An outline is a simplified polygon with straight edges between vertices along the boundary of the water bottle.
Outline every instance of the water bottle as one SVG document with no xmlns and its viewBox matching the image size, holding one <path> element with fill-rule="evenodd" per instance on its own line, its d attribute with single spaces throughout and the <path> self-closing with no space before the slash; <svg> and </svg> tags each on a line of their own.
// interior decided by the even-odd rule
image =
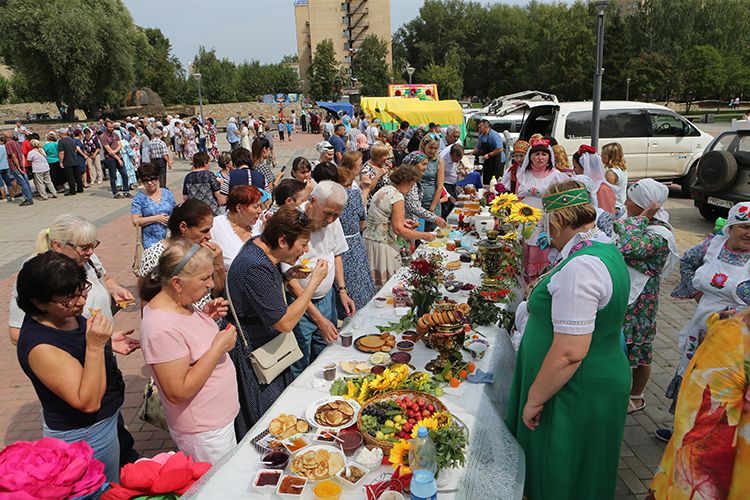
<svg viewBox="0 0 750 500">
<path fill-rule="evenodd" d="M 409 466 L 413 474 L 410 485 L 410 500 L 435 500 L 437 497 L 437 486 L 435 476 L 437 469 L 437 460 L 436 449 L 428 434 L 428 430 L 424 427 L 420 427 L 417 436 L 413 441 L 409 453 Z"/>
</svg>

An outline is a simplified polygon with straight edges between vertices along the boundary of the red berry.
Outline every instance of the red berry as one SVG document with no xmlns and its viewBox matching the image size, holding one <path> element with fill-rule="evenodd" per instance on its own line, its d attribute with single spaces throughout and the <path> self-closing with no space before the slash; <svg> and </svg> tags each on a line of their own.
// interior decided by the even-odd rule
<svg viewBox="0 0 750 500">
<path fill-rule="evenodd" d="M 430 404 L 427 406 L 427 410 L 431 411 L 429 412 L 434 412 L 435 410 L 435 409 L 434 405 Z"/>
</svg>

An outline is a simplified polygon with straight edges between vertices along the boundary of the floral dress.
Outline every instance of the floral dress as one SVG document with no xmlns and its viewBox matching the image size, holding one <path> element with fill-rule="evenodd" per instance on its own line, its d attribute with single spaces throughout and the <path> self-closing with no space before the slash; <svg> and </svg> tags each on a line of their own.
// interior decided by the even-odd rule
<svg viewBox="0 0 750 500">
<path fill-rule="evenodd" d="M 214 124 L 209 124 L 207 129 L 207 133 L 210 145 L 208 152 L 211 158 L 216 158 L 220 155 L 220 151 L 218 147 L 217 138 L 217 128 Z"/>
<path fill-rule="evenodd" d="M 705 337 L 707 330 L 706 322 L 712 314 L 728 308 L 741 309 L 750 303 L 750 252 L 739 252 L 730 250 L 725 246 L 729 236 L 723 235 L 717 236 L 711 235 L 703 242 L 685 252 L 680 263 L 681 280 L 672 293 L 672 297 L 680 299 L 692 299 L 700 296 L 700 300 L 691 320 L 681 331 L 678 338 L 681 358 L 674 377 L 667 389 L 666 396 L 676 401 L 685 369 Z"/>
<path fill-rule="evenodd" d="M 360 231 L 360 222 L 366 220 L 366 212 L 362 202 L 362 195 L 360 189 L 350 188 L 347 192 L 347 202 L 340 217 L 346 240 L 350 249 L 342 255 L 345 281 L 348 294 L 355 303 L 357 310 L 363 308 L 375 294 L 375 288 L 370 270 L 369 260 L 365 248 L 364 239 Z"/>
<path fill-rule="evenodd" d="M 646 218 L 638 216 L 615 222 L 614 229 L 619 237 L 618 246 L 629 267 L 649 277 L 637 299 L 628 305 L 623 324 L 623 331 L 627 348 L 628 359 L 632 368 L 652 364 L 652 343 L 656 333 L 656 322 L 661 274 L 670 254 L 669 244 L 666 238 L 647 230 L 650 221 Z M 660 221 L 654 220 L 651 224 L 660 225 Z"/>
</svg>

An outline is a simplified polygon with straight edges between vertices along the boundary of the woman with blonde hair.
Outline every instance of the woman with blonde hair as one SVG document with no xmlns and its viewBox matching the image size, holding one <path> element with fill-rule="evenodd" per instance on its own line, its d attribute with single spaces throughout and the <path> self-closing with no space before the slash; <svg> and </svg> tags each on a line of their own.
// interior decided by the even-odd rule
<svg viewBox="0 0 750 500">
<path fill-rule="evenodd" d="M 627 197 L 628 175 L 622 147 L 619 143 L 608 143 L 602 147 L 601 154 L 602 162 L 606 171 L 605 178 L 607 182 L 616 188 L 616 207 L 619 213 L 624 212 L 625 202 Z"/>
<path fill-rule="evenodd" d="M 440 198 L 443 190 L 445 173 L 443 161 L 439 156 L 440 145 L 439 140 L 428 134 L 420 141 L 420 151 L 426 155 L 428 159 L 427 167 L 420 182 L 423 190 L 422 207 L 438 215 L 441 213 L 440 202 Z"/>
<path fill-rule="evenodd" d="M 65 255 L 76 261 L 85 271 L 91 287 L 87 296 L 86 307 L 82 314 L 87 318 L 91 315 L 91 310 L 97 310 L 111 321 L 113 318 L 112 301 L 121 303 L 134 301 L 133 295 L 107 274 L 104 267 L 94 252 L 99 245 L 96 226 L 88 220 L 74 214 L 62 214 L 56 218 L 49 227 L 41 230 L 35 241 L 34 256 L 51 250 Z M 11 296 L 9 311 L 9 334 L 13 345 L 17 342 L 19 331 L 25 316 L 16 303 L 17 293 L 15 286 Z M 121 344 L 114 345 L 114 341 L 133 332 L 116 332 L 113 339 L 113 346 L 116 352 L 127 354 L 133 350 L 127 347 L 138 345 L 136 340 L 133 345 L 127 337 L 123 338 Z"/>
<path fill-rule="evenodd" d="M 568 175 L 573 175 L 574 173 L 569 161 L 567 153 L 564 147 L 558 144 L 552 146 L 553 151 L 555 160 L 555 168 L 560 171 Z"/>
<path fill-rule="evenodd" d="M 234 347 L 237 335 L 234 325 L 220 331 L 215 321 L 226 314 L 226 301 L 211 303 L 201 311 L 192 305 L 213 287 L 214 255 L 209 249 L 187 240 L 181 239 L 170 244 L 161 255 L 156 270 L 141 286 L 140 294 L 149 302 L 144 309 L 140 330 L 144 357 L 153 375 L 164 410 L 171 437 L 180 450 L 198 460 L 214 464 L 233 449 L 237 442 L 234 430 L 234 419 L 240 410 L 235 367 L 228 353 Z"/>
<path fill-rule="evenodd" d="M 560 256 L 559 264 L 537 281 L 528 298 L 529 317 L 519 349 L 509 400 L 506 423 L 524 450 L 526 458 L 525 494 L 530 498 L 573 498 L 595 500 L 614 497 L 631 377 L 627 359 L 620 345 L 621 328 L 628 300 L 628 272 L 620 250 L 596 226 L 596 211 L 585 188 L 575 181 L 566 181 L 549 186 L 542 199 L 545 214 L 542 222 Z"/>
<path fill-rule="evenodd" d="M 27 159 L 31 165 L 33 176 L 33 181 L 42 200 L 48 200 L 47 189 L 53 198 L 57 198 L 57 193 L 51 179 L 50 168 L 45 151 L 42 144 L 39 140 L 34 139 L 30 142 L 32 149 L 27 155 Z"/>
</svg>

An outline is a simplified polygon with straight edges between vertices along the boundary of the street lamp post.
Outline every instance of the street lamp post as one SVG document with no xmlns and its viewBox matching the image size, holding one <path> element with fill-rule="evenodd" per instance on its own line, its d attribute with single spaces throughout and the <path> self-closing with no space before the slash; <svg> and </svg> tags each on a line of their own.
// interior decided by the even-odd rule
<svg viewBox="0 0 750 500">
<path fill-rule="evenodd" d="M 627 78 L 626 79 L 626 95 L 625 100 L 628 101 L 629 101 L 629 88 L 631 80 L 631 78 L 629 77 Z"/>
<path fill-rule="evenodd" d="M 608 4 L 608 0 L 596 0 L 591 3 L 596 10 L 597 21 L 596 28 L 596 65 L 594 75 L 593 107 L 592 112 L 591 144 L 594 148 L 598 148 L 599 134 L 599 122 L 601 102 L 601 93 L 603 66 L 604 20 L 604 13 Z"/>
<path fill-rule="evenodd" d="M 409 83 L 411 86 L 412 82 L 412 77 L 416 69 L 407 63 L 406 70 L 407 73 L 409 77 Z"/>
<path fill-rule="evenodd" d="M 204 119 L 202 103 L 202 91 L 201 84 L 202 74 L 200 73 L 194 73 L 194 77 L 195 77 L 198 83 L 198 90 L 200 119 L 200 123 L 203 124 L 204 123 Z"/>
</svg>

